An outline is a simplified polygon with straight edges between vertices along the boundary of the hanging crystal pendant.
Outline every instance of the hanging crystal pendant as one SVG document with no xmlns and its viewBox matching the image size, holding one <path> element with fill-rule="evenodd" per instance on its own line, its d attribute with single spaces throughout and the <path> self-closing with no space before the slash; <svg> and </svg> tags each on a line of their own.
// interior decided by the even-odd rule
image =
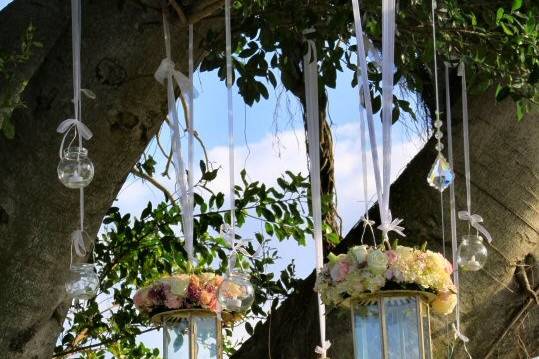
<svg viewBox="0 0 539 359">
<path fill-rule="evenodd" d="M 443 192 L 453 181 L 455 177 L 454 173 L 451 167 L 443 155 L 443 154 L 439 153 L 428 175 L 427 180 L 430 186 L 441 192 Z"/>
</svg>

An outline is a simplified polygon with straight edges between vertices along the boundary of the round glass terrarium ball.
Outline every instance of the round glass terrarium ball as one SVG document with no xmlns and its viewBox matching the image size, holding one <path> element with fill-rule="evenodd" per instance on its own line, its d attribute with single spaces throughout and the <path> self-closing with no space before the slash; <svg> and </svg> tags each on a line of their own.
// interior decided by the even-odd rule
<svg viewBox="0 0 539 359">
<path fill-rule="evenodd" d="M 250 276 L 246 273 L 239 271 L 233 271 L 225 277 L 220 287 L 219 292 L 218 299 L 224 311 L 235 312 L 245 312 L 250 308 L 254 301 L 254 289 L 250 281 Z"/>
<path fill-rule="evenodd" d="M 70 147 L 64 150 L 63 157 L 58 164 L 57 171 L 60 180 L 67 188 L 79 189 L 87 186 L 92 180 L 94 176 L 94 166 L 92 162 L 88 157 L 88 150 L 83 147 Z"/>
<path fill-rule="evenodd" d="M 87 300 L 93 298 L 97 293 L 99 286 L 99 279 L 93 264 L 87 263 L 79 263 L 77 264 L 72 264 L 68 280 L 65 285 L 67 294 L 73 298 Z"/>
<path fill-rule="evenodd" d="M 457 255 L 457 262 L 460 267 L 465 271 L 477 271 L 481 269 L 485 264 L 487 260 L 488 253 L 483 241 L 482 237 L 478 235 L 464 235 L 460 244 L 458 248 Z"/>
</svg>

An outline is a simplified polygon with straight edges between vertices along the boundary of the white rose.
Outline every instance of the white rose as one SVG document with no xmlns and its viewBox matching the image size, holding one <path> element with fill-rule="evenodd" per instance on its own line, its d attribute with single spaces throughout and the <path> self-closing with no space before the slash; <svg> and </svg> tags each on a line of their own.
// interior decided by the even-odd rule
<svg viewBox="0 0 539 359">
<path fill-rule="evenodd" d="M 177 296 L 181 297 L 185 297 L 187 292 L 188 287 L 190 282 L 190 279 L 188 275 L 180 275 L 174 277 L 169 281 L 171 293 Z"/>
<path fill-rule="evenodd" d="M 379 250 L 375 250 L 368 254 L 367 259 L 368 269 L 374 274 L 381 274 L 385 272 L 387 268 L 388 262 L 387 256 L 381 251 Z"/>
<path fill-rule="evenodd" d="M 359 246 L 355 246 L 350 250 L 357 263 L 360 264 L 364 263 L 367 258 L 368 253 L 366 245 L 361 245 Z"/>
</svg>

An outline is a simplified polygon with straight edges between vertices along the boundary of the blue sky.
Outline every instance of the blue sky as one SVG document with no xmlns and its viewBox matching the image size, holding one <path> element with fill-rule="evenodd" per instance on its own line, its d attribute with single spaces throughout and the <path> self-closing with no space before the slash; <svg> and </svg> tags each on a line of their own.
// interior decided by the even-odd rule
<svg viewBox="0 0 539 359">
<path fill-rule="evenodd" d="M 285 92 L 280 87 L 276 90 L 270 89 L 270 99 L 249 107 L 244 104 L 240 96 L 234 91 L 236 177 L 245 165 L 251 180 L 260 180 L 270 185 L 274 184 L 278 176 L 286 170 L 307 172 L 302 117 L 302 110 L 294 96 Z M 343 220 L 343 234 L 363 215 L 364 204 L 360 166 L 361 154 L 359 143 L 359 115 L 357 89 L 350 87 L 352 72 L 339 73 L 336 89 L 328 89 L 330 117 L 334 136 L 336 181 L 338 207 Z M 227 185 L 227 157 L 226 88 L 214 73 L 195 73 L 195 85 L 200 94 L 195 101 L 195 126 L 207 149 L 211 161 L 224 168 L 212 187 L 225 192 Z M 424 131 L 411 121 L 401 121 L 393 127 L 393 177 L 394 179 L 424 144 Z M 115 204 L 125 213 L 130 212 L 137 217 L 149 201 L 157 203 L 163 199 L 161 192 L 138 179 L 130 177 L 123 186 Z M 303 277 L 311 273 L 314 267 L 314 247 L 311 240 L 306 247 L 299 247 L 292 241 L 280 243 L 274 241 L 282 259 L 268 271 L 278 271 L 293 259 L 296 260 L 298 276 Z M 153 141 L 148 147 L 147 153 L 154 154 L 158 162 L 158 168 L 163 168 L 164 160 Z M 247 239 L 255 230 L 259 230 L 261 223 L 249 222 L 240 232 Z M 160 346 L 161 341 L 158 333 L 151 333 L 141 339 L 150 346 Z M 369 171 L 368 180 L 370 189 L 369 200 L 373 200 L 374 184 L 372 173 Z M 168 178 L 158 178 L 172 190 L 175 186 Z M 196 164 L 200 158 L 201 152 L 199 147 L 196 152 Z M 0 9 L 11 1 L 0 0 Z M 162 141 L 166 146 L 170 143 L 166 134 Z M 241 336 L 241 328 L 236 335 Z"/>
</svg>

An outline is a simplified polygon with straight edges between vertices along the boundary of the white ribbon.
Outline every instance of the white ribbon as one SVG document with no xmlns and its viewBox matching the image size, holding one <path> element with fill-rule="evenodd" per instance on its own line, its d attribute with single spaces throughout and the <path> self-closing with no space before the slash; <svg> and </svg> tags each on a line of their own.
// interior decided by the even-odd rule
<svg viewBox="0 0 539 359">
<path fill-rule="evenodd" d="M 64 150 L 65 142 L 71 130 L 75 130 L 75 137 L 78 133 L 78 135 L 86 140 L 90 140 L 93 135 L 91 131 L 84 123 L 79 120 L 75 119 L 67 119 L 62 121 L 58 127 L 56 132 L 64 134 L 61 143 L 59 153 L 60 158 L 62 159 L 64 154 Z M 67 146 L 70 147 L 70 145 Z"/>
<path fill-rule="evenodd" d="M 71 239 L 76 255 L 80 257 L 85 257 L 88 253 L 84 242 L 84 238 L 83 236 L 84 232 L 81 230 L 77 230 L 71 233 Z"/>
<path fill-rule="evenodd" d="M 462 79 L 462 99 L 463 121 L 464 156 L 466 188 L 466 194 L 467 210 L 458 212 L 459 219 L 469 221 L 470 225 L 485 236 L 488 242 L 492 243 L 492 237 L 485 227 L 479 224 L 483 222 L 483 218 L 477 214 L 472 214 L 471 205 L 471 181 L 470 158 L 469 131 L 469 119 L 468 110 L 467 91 L 465 67 L 464 62 L 461 62 L 458 69 L 458 74 Z"/>
<path fill-rule="evenodd" d="M 166 61 L 162 61 L 155 75 L 156 79 L 159 81 L 164 70 L 166 70 L 166 76 L 168 112 L 172 117 L 172 121 L 168 122 L 171 129 L 171 140 L 176 178 L 176 183 L 177 189 L 180 193 L 180 201 L 182 209 L 182 218 L 183 232 L 185 239 L 185 249 L 190 263 L 194 261 L 193 238 L 193 214 L 189 199 L 192 195 L 193 189 L 188 187 L 185 177 L 185 167 L 182 152 L 179 116 L 178 116 L 176 99 L 174 95 L 174 84 L 175 74 L 174 65 L 171 59 L 171 54 L 170 33 L 168 21 L 165 14 L 163 12 L 163 23 L 166 53 Z M 182 92 L 185 96 L 189 96 L 190 92 Z M 187 126 L 190 126 L 190 120 L 186 119 Z M 192 173 L 188 172 L 186 176 L 192 176 Z M 180 90 L 185 91 L 189 91 L 184 88 Z M 181 84 L 177 80 L 178 86 Z M 188 109 L 188 117 L 190 111 Z"/>
<path fill-rule="evenodd" d="M 480 215 L 476 214 L 471 214 L 467 211 L 459 211 L 458 214 L 458 218 L 461 220 L 468 221 L 473 228 L 474 228 L 479 232 L 484 235 L 488 242 L 491 243 L 492 241 L 492 236 L 484 226 L 479 223 L 483 223 L 483 219 Z"/>
<path fill-rule="evenodd" d="M 158 68 L 154 74 L 154 78 L 160 83 L 164 85 L 170 71 L 173 78 L 180 89 L 182 94 L 183 95 L 189 98 L 192 96 L 195 98 L 198 97 L 198 91 L 194 87 L 190 78 L 186 76 L 178 70 L 176 70 L 176 65 L 172 60 L 168 58 L 164 58 L 161 62 Z"/>
<path fill-rule="evenodd" d="M 460 321 L 460 288 L 459 269 L 457 261 L 457 251 L 458 247 L 457 238 L 457 229 L 455 191 L 455 180 L 450 185 L 450 206 L 451 228 L 452 261 L 453 269 L 453 279 L 456 290 L 457 301 L 455 308 L 455 314 L 456 320 L 453 326 L 456 339 L 460 339 L 463 343 L 464 348 L 469 357 L 471 358 L 466 347 L 466 343 L 470 340 L 461 332 Z M 448 158 L 451 168 L 453 168 L 454 162 L 453 154 L 452 135 L 451 101 L 450 97 L 449 70 L 450 64 L 445 61 L 445 80 L 446 102 L 447 130 Z"/>
<path fill-rule="evenodd" d="M 308 151 L 309 155 L 309 165 L 311 185 L 311 203 L 313 219 L 313 236 L 315 244 L 316 257 L 315 258 L 317 275 L 322 269 L 323 263 L 322 211 L 321 202 L 320 157 L 320 127 L 318 93 L 318 66 L 316 45 L 313 40 L 306 39 L 308 50 L 303 59 L 303 65 L 305 84 L 305 112 L 307 123 Z M 319 324 L 320 336 L 322 345 L 315 349 L 321 351 L 316 353 L 321 354 L 322 358 L 326 358 L 326 346 L 328 342 L 326 340 L 326 327 L 325 306 L 321 299 L 320 293 L 318 294 L 319 316 Z M 304 35 L 312 32 L 315 30 L 309 29 L 304 31 Z"/>
<path fill-rule="evenodd" d="M 401 236 L 405 237 L 405 235 L 402 231 L 404 230 L 404 227 L 398 225 L 404 220 L 397 218 L 393 219 L 391 215 L 391 212 L 388 213 L 388 218 L 384 221 L 377 227 L 384 233 L 388 233 L 392 231 Z"/>
<path fill-rule="evenodd" d="M 316 346 L 315 351 L 315 353 L 320 355 L 322 359 L 328 358 L 327 357 L 327 352 L 331 346 L 331 342 L 329 340 L 325 340 L 321 346 Z"/>
<path fill-rule="evenodd" d="M 226 58 L 226 75 L 227 97 L 228 136 L 229 178 L 230 228 L 232 238 L 235 238 L 235 180 L 234 176 L 235 172 L 234 149 L 234 127 L 233 104 L 232 88 L 233 84 L 232 51 L 231 38 L 231 0 L 225 0 L 225 36 L 226 44 L 225 48 Z M 230 270 L 234 269 L 229 267 Z"/>
<path fill-rule="evenodd" d="M 396 218 L 394 222 L 389 211 L 389 204 L 391 180 L 391 133 L 392 121 L 393 87 L 395 28 L 395 0 L 383 0 L 383 36 L 382 81 L 382 99 L 383 103 L 382 112 L 383 148 L 382 176 L 380 172 L 372 107 L 369 85 L 365 46 L 362 40 L 365 36 L 362 29 L 360 8 L 358 0 L 352 0 L 357 44 L 357 53 L 359 70 L 356 75 L 360 84 L 365 105 L 375 180 L 379 208 L 382 225 L 378 227 L 383 233 L 383 240 L 388 241 L 388 232 L 395 231 L 398 235 L 403 235 L 402 231 L 404 228 L 397 225 L 403 221 Z"/>
</svg>

